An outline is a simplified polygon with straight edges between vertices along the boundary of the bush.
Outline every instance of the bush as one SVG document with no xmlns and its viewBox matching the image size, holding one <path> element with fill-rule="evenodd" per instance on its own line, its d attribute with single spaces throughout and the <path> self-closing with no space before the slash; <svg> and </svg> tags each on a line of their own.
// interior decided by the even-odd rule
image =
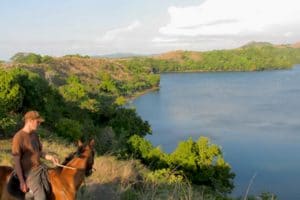
<svg viewBox="0 0 300 200">
<path fill-rule="evenodd" d="M 77 140 L 82 138 L 83 134 L 82 125 L 77 121 L 71 119 L 63 118 L 59 120 L 59 121 L 56 125 L 56 130 L 59 136 L 61 136 L 70 140 L 71 141 Z"/>
<path fill-rule="evenodd" d="M 150 142 L 139 136 L 135 135 L 128 140 L 129 149 L 134 157 L 142 160 L 146 164 L 150 166 L 151 168 L 156 170 L 163 169 L 174 171 L 178 175 L 185 177 L 194 184 L 209 186 L 214 191 L 225 194 L 231 192 L 233 188 L 233 180 L 234 176 L 228 163 L 223 159 L 220 147 L 214 144 L 210 144 L 209 139 L 201 136 L 195 143 L 192 139 L 180 142 L 178 146 L 172 154 L 166 154 L 158 148 L 154 148 Z"/>
<path fill-rule="evenodd" d="M 22 111 L 26 111 L 30 109 L 34 109 L 36 110 L 43 111 L 44 109 L 46 98 L 51 91 L 51 89 L 47 81 L 39 76 L 38 74 L 25 70 L 18 68 L 15 69 L 10 71 L 14 78 L 14 80 L 18 82 L 22 89 L 24 94 L 24 96 L 22 104 Z"/>
<path fill-rule="evenodd" d="M 3 114 L 10 111 L 15 111 L 21 108 L 22 106 L 23 101 L 24 97 L 24 90 L 20 85 L 11 72 L 7 72 L 3 70 L 0 70 L 0 114 L 2 113 Z"/>
<path fill-rule="evenodd" d="M 12 61 L 20 63 L 29 64 L 40 64 L 42 61 L 42 56 L 37 54 L 31 53 L 18 53 L 14 55 L 11 59 Z"/>
<path fill-rule="evenodd" d="M 85 99 L 87 99 L 87 94 L 84 87 L 81 83 L 79 78 L 76 76 L 70 76 L 67 80 L 67 84 L 60 87 L 59 86 L 59 91 L 66 101 L 78 103 L 84 100 Z"/>
<path fill-rule="evenodd" d="M 126 142 L 132 135 L 136 134 L 140 136 L 144 136 L 147 134 L 151 134 L 151 129 L 149 124 L 147 121 L 143 121 L 141 117 L 137 115 L 136 111 L 133 109 L 124 108 L 120 107 L 122 108 L 117 108 L 114 113 L 111 120 L 109 121 L 109 125 L 112 126 L 117 136 L 121 136 L 125 138 L 126 138 Z"/>
<path fill-rule="evenodd" d="M 168 156 L 168 155 L 163 152 L 159 147 L 154 148 L 152 144 L 147 140 L 137 135 L 132 135 L 128 141 L 129 148 L 128 146 L 128 148 L 130 153 L 136 158 L 141 160 L 151 168 L 154 169 L 159 169 L 163 168 L 168 167 L 168 162 L 167 164 Z"/>
<path fill-rule="evenodd" d="M 192 183 L 200 185 L 206 185 L 211 187 L 215 190 L 221 193 L 227 193 L 231 192 L 234 187 L 233 183 L 234 173 L 232 173 L 230 165 L 226 163 L 222 155 L 222 152 L 219 146 L 210 143 L 209 139 L 205 137 L 200 137 L 196 143 L 191 138 L 186 141 L 180 142 L 178 146 L 175 150 L 170 156 L 170 164 L 171 166 L 183 171 L 183 172 L 188 178 Z"/>
</svg>

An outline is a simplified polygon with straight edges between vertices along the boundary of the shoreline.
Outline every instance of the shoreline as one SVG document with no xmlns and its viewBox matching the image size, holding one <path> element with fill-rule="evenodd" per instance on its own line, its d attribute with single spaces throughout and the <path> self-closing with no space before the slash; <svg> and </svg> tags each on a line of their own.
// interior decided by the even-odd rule
<svg viewBox="0 0 300 200">
<path fill-rule="evenodd" d="M 263 72 L 268 71 L 285 70 L 290 70 L 294 68 L 297 64 L 295 64 L 290 67 L 284 68 L 273 69 L 255 70 L 251 70 L 245 71 L 241 70 L 231 71 L 218 70 L 214 71 L 200 70 L 190 70 L 180 71 L 176 71 L 160 72 L 159 74 L 177 73 L 214 73 L 231 72 Z M 160 89 L 160 86 L 154 86 L 154 87 L 146 89 L 147 90 L 140 91 L 132 95 L 133 96 L 126 97 L 127 102 L 132 101 L 141 96 L 150 92 L 155 91 Z"/>
<path fill-rule="evenodd" d="M 158 86 L 154 86 L 154 87 L 141 91 L 138 92 L 131 96 L 127 97 L 126 98 L 127 102 L 132 101 L 141 96 L 145 94 L 150 92 L 159 90 L 161 88 Z"/>
</svg>

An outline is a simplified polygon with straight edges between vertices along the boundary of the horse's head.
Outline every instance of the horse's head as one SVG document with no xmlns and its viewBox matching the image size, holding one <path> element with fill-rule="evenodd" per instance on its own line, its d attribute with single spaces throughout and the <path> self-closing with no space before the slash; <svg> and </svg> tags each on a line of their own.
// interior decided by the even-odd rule
<svg viewBox="0 0 300 200">
<path fill-rule="evenodd" d="M 78 143 L 77 157 L 84 158 L 86 161 L 85 174 L 86 176 L 90 176 L 92 174 L 93 170 L 94 159 L 95 153 L 94 147 L 95 143 L 94 139 L 91 139 L 87 144 L 83 144 L 80 140 Z"/>
<path fill-rule="evenodd" d="M 77 146 L 77 151 L 76 151 L 68 156 L 62 164 L 63 165 L 68 165 L 66 166 L 72 165 L 73 162 L 72 161 L 77 158 L 79 158 L 85 163 L 83 163 L 85 167 L 82 169 L 81 167 L 80 169 L 85 170 L 85 174 L 86 176 L 90 176 L 92 174 L 93 170 L 95 152 L 94 148 L 95 142 L 93 139 L 86 143 L 85 144 L 80 141 L 79 140 Z M 75 166 L 71 166 L 78 169 L 79 169 L 79 168 Z"/>
</svg>

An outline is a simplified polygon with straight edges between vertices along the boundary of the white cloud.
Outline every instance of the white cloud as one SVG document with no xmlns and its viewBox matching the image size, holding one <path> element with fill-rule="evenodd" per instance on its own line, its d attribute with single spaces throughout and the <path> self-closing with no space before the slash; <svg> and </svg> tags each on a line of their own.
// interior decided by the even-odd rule
<svg viewBox="0 0 300 200">
<path fill-rule="evenodd" d="M 171 36 L 222 36 L 226 35 L 231 36 L 236 36 L 256 34 L 266 34 L 269 30 L 276 31 L 276 27 L 281 28 L 284 26 L 300 26 L 300 1 L 296 0 L 218 0 L 207 0 L 198 6 L 182 7 L 170 7 L 168 10 L 170 17 L 170 22 L 165 26 L 160 28 L 159 32 L 164 35 Z M 286 30 L 280 34 L 283 36 L 290 31 Z"/>
<path fill-rule="evenodd" d="M 141 23 L 137 20 L 125 27 L 122 27 L 110 30 L 105 33 L 102 37 L 98 38 L 97 39 L 98 42 L 108 42 L 112 41 L 121 36 L 125 33 L 131 32 L 140 26 L 141 26 Z"/>
<path fill-rule="evenodd" d="M 152 42 L 162 43 L 175 42 L 179 40 L 176 38 L 168 38 L 156 37 L 152 39 Z"/>
</svg>

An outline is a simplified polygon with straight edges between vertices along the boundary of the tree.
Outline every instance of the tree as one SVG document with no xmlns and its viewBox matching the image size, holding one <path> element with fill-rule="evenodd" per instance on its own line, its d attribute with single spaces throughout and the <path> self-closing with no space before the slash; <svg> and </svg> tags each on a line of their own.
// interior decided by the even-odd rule
<svg viewBox="0 0 300 200">
<path fill-rule="evenodd" d="M 66 101 L 72 102 L 79 103 L 87 98 L 87 94 L 84 87 L 81 83 L 79 78 L 77 76 L 73 75 L 71 75 L 67 80 L 67 84 L 60 87 L 59 86 L 59 91 Z"/>
<path fill-rule="evenodd" d="M 116 133 L 117 136 L 121 136 L 128 139 L 133 135 L 138 134 L 136 135 L 144 136 L 151 133 L 151 129 L 149 124 L 147 121 L 143 121 L 141 117 L 137 115 L 136 111 L 133 109 L 123 108 L 121 107 L 116 109 L 114 114 L 109 122 L 109 125 L 111 125 Z"/>
<path fill-rule="evenodd" d="M 12 61 L 20 63 L 29 64 L 38 64 L 42 62 L 42 56 L 37 54 L 31 53 L 18 53 L 14 55 L 11 59 Z"/>
<path fill-rule="evenodd" d="M 184 171 L 182 172 L 195 184 L 202 185 L 206 185 L 221 193 L 227 193 L 231 192 L 234 186 L 233 183 L 233 179 L 235 175 L 231 171 L 230 165 L 226 163 L 222 155 L 222 152 L 219 146 L 210 143 L 209 139 L 205 137 L 200 137 L 195 143 L 191 138 L 186 141 L 180 142 L 178 146 L 175 150 L 170 156 L 170 165 L 174 168 Z"/>
<path fill-rule="evenodd" d="M 5 113 L 11 111 L 16 111 L 22 107 L 22 105 L 24 97 L 24 91 L 22 87 L 19 84 L 12 73 L 2 70 L 0 70 L 0 113 Z"/>
</svg>

